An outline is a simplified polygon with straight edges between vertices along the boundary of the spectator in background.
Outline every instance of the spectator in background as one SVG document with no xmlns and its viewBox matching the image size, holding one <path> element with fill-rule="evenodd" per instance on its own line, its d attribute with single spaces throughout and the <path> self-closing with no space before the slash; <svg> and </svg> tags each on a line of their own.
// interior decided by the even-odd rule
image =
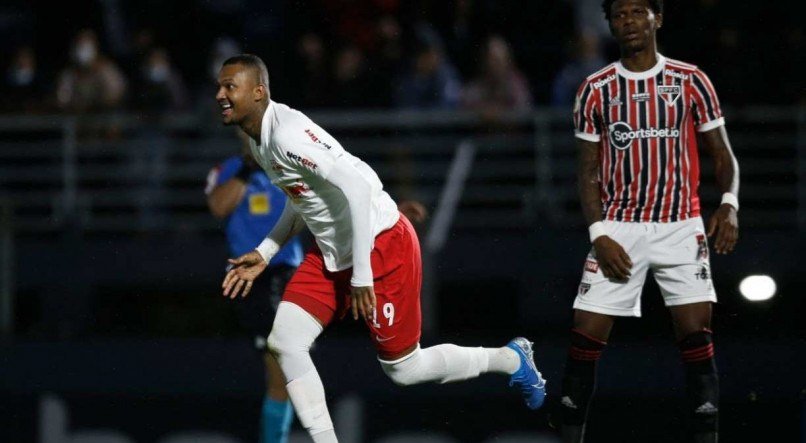
<svg viewBox="0 0 806 443">
<path fill-rule="evenodd" d="M 127 83 L 120 69 L 109 59 L 100 53 L 98 41 L 95 33 L 91 30 L 86 29 L 79 32 L 75 38 L 70 53 L 70 64 L 62 72 L 58 79 L 57 94 L 57 102 L 60 108 L 66 111 L 79 113 L 94 112 L 118 108 L 122 103 L 126 92 Z"/>
<path fill-rule="evenodd" d="M 395 85 L 394 81 L 403 67 L 403 56 L 402 33 L 400 25 L 396 18 L 391 15 L 386 15 L 379 18 L 376 24 L 377 46 L 370 59 L 370 67 L 373 89 L 377 94 L 377 104 L 382 107 L 387 108 L 391 107 L 394 101 L 395 91 Z"/>
<path fill-rule="evenodd" d="M 463 92 L 463 106 L 470 109 L 496 114 L 501 111 L 516 110 L 529 110 L 532 105 L 532 98 L 529 86 L 525 78 L 514 63 L 509 46 L 502 37 L 495 35 L 488 38 L 482 53 L 482 63 L 480 75 L 470 82 Z"/>
<path fill-rule="evenodd" d="M 29 113 L 44 110 L 43 95 L 43 85 L 41 77 L 37 69 L 37 62 L 33 49 L 28 46 L 21 46 L 15 53 L 3 76 L 0 103 L 0 112 L 18 112 Z"/>
<path fill-rule="evenodd" d="M 308 32 L 300 38 L 297 48 L 299 59 L 297 65 L 301 71 L 298 75 L 299 85 L 299 102 L 294 105 L 300 108 L 314 108 L 326 106 L 330 97 L 331 78 L 328 61 L 322 39 L 319 35 L 313 32 Z"/>
<path fill-rule="evenodd" d="M 399 85 L 396 98 L 396 105 L 401 108 L 416 109 L 445 109 L 457 107 L 461 91 L 461 83 L 456 71 L 447 58 L 441 40 L 430 28 L 423 27 L 419 31 L 419 41 L 416 48 L 412 68 L 402 79 Z"/>
<path fill-rule="evenodd" d="M 188 103 L 188 96 L 185 84 L 177 70 L 173 65 L 167 51 L 163 48 L 153 48 L 148 52 L 143 65 L 140 69 L 134 100 L 135 107 L 139 110 L 161 112 L 185 109 Z"/>
<path fill-rule="evenodd" d="M 333 107 L 365 107 L 371 104 L 375 96 L 372 88 L 368 88 L 369 82 L 366 59 L 362 51 L 355 46 L 350 45 L 341 49 L 336 57 L 334 69 L 334 86 L 331 93 Z"/>
<path fill-rule="evenodd" d="M 569 61 L 559 71 L 553 82 L 551 105 L 559 107 L 565 107 L 572 106 L 578 87 L 590 73 L 595 72 L 606 64 L 601 49 L 598 34 L 590 30 L 586 30 L 577 35 L 573 47 L 573 53 Z"/>
</svg>

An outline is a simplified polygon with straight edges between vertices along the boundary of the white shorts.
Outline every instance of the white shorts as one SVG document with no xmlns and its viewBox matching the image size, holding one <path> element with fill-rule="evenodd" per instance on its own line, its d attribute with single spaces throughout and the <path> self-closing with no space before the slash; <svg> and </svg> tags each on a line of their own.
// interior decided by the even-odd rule
<svg viewBox="0 0 806 443">
<path fill-rule="evenodd" d="M 664 223 L 641 223 L 604 221 L 605 228 L 609 236 L 622 246 L 632 261 L 631 277 L 625 281 L 606 278 L 600 270 L 593 247 L 587 258 L 584 266 L 582 278 L 574 304 L 575 309 L 617 316 L 641 316 L 641 295 L 647 272 L 650 268 L 661 291 L 666 306 L 682 305 L 701 302 L 717 302 L 711 276 L 708 246 L 702 219 L 697 217 L 683 221 Z"/>
</svg>

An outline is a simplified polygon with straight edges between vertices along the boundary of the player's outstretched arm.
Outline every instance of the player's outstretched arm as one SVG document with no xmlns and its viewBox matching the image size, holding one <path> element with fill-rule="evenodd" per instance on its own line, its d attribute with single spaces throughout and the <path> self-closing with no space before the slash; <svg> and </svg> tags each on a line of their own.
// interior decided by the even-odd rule
<svg viewBox="0 0 806 443">
<path fill-rule="evenodd" d="M 711 217 L 708 223 L 708 237 L 716 236 L 714 243 L 714 249 L 719 254 L 726 254 L 732 252 L 738 240 L 738 219 L 739 167 L 738 162 L 732 151 L 725 126 L 722 125 L 709 131 L 700 133 L 700 140 L 704 150 L 713 158 L 714 162 L 717 185 L 723 194 L 722 201 L 718 209 Z"/>
<path fill-rule="evenodd" d="M 623 280 L 629 278 L 632 262 L 623 247 L 607 235 L 602 224 L 602 206 L 600 192 L 600 182 L 599 173 L 601 157 L 599 143 L 578 139 L 576 140 L 578 153 L 577 164 L 577 185 L 583 214 L 591 232 L 591 240 L 595 248 L 597 261 L 605 277 Z"/>
<path fill-rule="evenodd" d="M 275 226 L 261 244 L 254 250 L 234 259 L 229 259 L 229 270 L 222 284 L 223 295 L 232 298 L 236 298 L 240 292 L 242 297 L 246 297 L 249 293 L 255 279 L 264 271 L 271 259 L 282 247 L 285 243 L 302 230 L 305 225 L 301 218 L 292 208 L 290 203 L 287 201 L 280 218 Z"/>
<path fill-rule="evenodd" d="M 245 297 L 250 293 L 254 280 L 267 268 L 267 263 L 257 251 L 253 250 L 237 258 L 228 260 L 230 266 L 228 271 L 222 284 L 223 295 L 232 299 L 236 298 L 241 291 L 243 291 L 241 295 Z"/>
</svg>

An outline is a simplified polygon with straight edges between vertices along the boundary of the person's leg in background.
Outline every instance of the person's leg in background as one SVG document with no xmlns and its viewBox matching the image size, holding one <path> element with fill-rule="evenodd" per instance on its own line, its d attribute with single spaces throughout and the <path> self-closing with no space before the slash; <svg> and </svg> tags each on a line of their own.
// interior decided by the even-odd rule
<svg viewBox="0 0 806 443">
<path fill-rule="evenodd" d="M 614 321 L 612 316 L 576 309 L 574 313 L 574 326 L 571 332 L 571 343 L 565 367 L 562 385 L 561 402 L 561 435 L 564 443 L 580 443 L 584 441 L 585 428 L 589 407 L 595 391 L 596 381 L 596 369 L 597 363 L 607 343 Z"/>
<path fill-rule="evenodd" d="M 692 443 L 716 443 L 718 436 L 719 379 L 714 357 L 714 347 L 711 327 L 712 302 L 701 302 L 670 307 L 675 332 L 686 374 L 686 408 L 689 414 Z"/>
<path fill-rule="evenodd" d="M 260 443 L 286 443 L 294 415 L 293 410 L 286 388 L 286 381 L 281 369 L 275 357 L 267 352 L 264 357 L 266 373 L 266 384 L 267 388 L 261 411 L 260 428 Z"/>
</svg>

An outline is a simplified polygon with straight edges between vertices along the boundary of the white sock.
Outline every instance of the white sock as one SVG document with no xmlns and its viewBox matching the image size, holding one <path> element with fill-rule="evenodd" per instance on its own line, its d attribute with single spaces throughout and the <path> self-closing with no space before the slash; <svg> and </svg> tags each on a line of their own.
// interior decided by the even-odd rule
<svg viewBox="0 0 806 443">
<path fill-rule="evenodd" d="M 315 443 L 339 443 L 336 437 L 335 432 L 331 429 L 331 430 L 322 432 L 311 436 L 314 442 Z"/>
<path fill-rule="evenodd" d="M 417 349 L 407 356 L 395 361 L 381 361 L 383 371 L 398 385 L 410 385 L 433 381 L 440 383 L 446 383 L 478 377 L 481 373 L 492 372 L 510 374 L 515 372 L 519 365 L 519 359 L 515 352 L 507 348 L 480 348 L 461 347 L 451 344 L 443 344 L 423 349 Z"/>
<path fill-rule="evenodd" d="M 268 339 L 269 349 L 275 356 L 288 382 L 286 388 L 300 422 L 316 443 L 337 443 L 331 418 L 327 407 L 324 388 L 318 373 L 310 356 L 310 347 L 323 329 L 316 319 L 296 304 L 282 301 L 278 308 L 272 331 Z"/>
<path fill-rule="evenodd" d="M 315 442 L 336 442 L 332 421 L 327 408 L 324 389 L 317 371 L 314 369 L 287 384 L 287 391 L 301 425 L 307 430 Z"/>
<path fill-rule="evenodd" d="M 489 363 L 488 368 L 488 372 L 500 373 L 510 375 L 515 373 L 520 367 L 520 356 L 513 350 L 507 347 L 502 347 L 500 348 L 483 348 L 487 354 Z"/>
</svg>

